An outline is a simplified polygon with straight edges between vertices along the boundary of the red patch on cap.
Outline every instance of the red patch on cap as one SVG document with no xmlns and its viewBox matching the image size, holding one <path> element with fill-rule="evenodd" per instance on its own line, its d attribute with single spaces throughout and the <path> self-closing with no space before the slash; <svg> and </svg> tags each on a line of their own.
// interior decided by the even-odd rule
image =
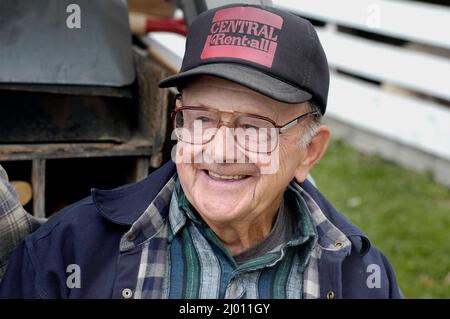
<svg viewBox="0 0 450 319">
<path fill-rule="evenodd" d="M 210 27 L 210 33 L 207 38 L 201 56 L 202 60 L 210 58 L 236 58 L 245 60 L 260 64 L 270 68 L 272 66 L 275 53 L 277 48 L 278 34 L 282 27 L 283 21 L 282 17 L 270 12 L 254 7 L 232 7 L 234 8 L 221 9 L 216 12 Z"/>
</svg>

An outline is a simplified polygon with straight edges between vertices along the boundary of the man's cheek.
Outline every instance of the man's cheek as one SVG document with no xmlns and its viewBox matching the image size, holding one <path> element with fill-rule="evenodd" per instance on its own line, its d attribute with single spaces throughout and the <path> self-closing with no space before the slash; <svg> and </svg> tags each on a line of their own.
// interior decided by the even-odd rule
<svg viewBox="0 0 450 319">
<path fill-rule="evenodd" d="M 246 163 L 255 164 L 258 168 L 261 175 L 277 174 L 280 166 L 280 156 L 278 147 L 270 153 L 266 154 L 267 153 L 246 152 L 245 157 L 247 159 Z"/>
<path fill-rule="evenodd" d="M 297 165 L 301 162 L 302 154 L 300 150 L 296 144 L 286 145 L 288 143 L 283 143 L 285 144 L 280 144 L 270 157 L 270 162 L 261 167 L 261 174 L 270 175 L 276 175 L 276 179 L 292 179 Z"/>
<path fill-rule="evenodd" d="M 180 141 L 172 148 L 171 155 L 172 161 L 176 163 L 190 164 L 197 163 L 204 163 L 203 153 L 204 151 L 204 145 L 197 145 L 186 143 Z"/>
<path fill-rule="evenodd" d="M 289 148 L 281 144 L 280 143 L 274 151 L 269 154 L 264 154 L 259 157 L 259 162 L 258 166 L 260 167 L 261 174 L 268 175 L 281 175 L 285 173 L 287 169 L 286 164 L 295 161 L 296 156 L 299 156 Z"/>
<path fill-rule="evenodd" d="M 177 169 L 177 173 L 179 177 L 181 184 L 183 188 L 186 192 L 190 192 L 194 188 L 196 179 L 196 170 L 193 166 L 193 164 L 187 163 L 179 163 L 176 165 Z"/>
</svg>

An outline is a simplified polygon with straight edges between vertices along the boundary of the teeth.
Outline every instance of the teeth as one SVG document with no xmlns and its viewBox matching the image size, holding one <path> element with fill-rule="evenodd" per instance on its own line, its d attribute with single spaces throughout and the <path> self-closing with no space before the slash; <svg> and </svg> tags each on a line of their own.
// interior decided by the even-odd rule
<svg viewBox="0 0 450 319">
<path fill-rule="evenodd" d="M 211 176 L 222 179 L 229 180 L 236 180 L 241 179 L 247 177 L 244 175 L 239 175 L 229 176 L 221 175 L 214 173 L 210 171 L 208 171 L 208 174 Z"/>
</svg>

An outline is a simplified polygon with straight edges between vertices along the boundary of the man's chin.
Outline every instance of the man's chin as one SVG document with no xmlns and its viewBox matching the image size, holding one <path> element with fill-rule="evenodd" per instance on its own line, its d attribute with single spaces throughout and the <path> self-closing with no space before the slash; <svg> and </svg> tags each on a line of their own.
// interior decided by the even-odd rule
<svg viewBox="0 0 450 319">
<path fill-rule="evenodd" d="M 200 214 L 207 224 L 211 225 L 220 226 L 229 225 L 240 219 L 241 216 L 243 215 L 238 208 L 231 205 L 217 205 L 213 203 L 209 202 L 204 202 L 200 204 L 201 211 Z"/>
</svg>

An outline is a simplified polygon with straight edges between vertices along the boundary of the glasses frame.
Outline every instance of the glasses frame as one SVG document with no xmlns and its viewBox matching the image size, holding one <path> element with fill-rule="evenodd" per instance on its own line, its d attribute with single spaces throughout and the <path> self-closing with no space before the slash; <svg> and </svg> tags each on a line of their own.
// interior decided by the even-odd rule
<svg viewBox="0 0 450 319">
<path fill-rule="evenodd" d="M 250 117 L 267 121 L 274 126 L 272 127 L 276 129 L 279 136 L 285 132 L 310 116 L 315 116 L 320 117 L 320 113 L 317 111 L 311 111 L 303 114 L 293 119 L 282 125 L 278 125 L 275 121 L 267 117 L 251 113 L 240 112 L 234 111 L 221 111 L 213 108 L 201 106 L 183 106 L 179 108 L 175 108 L 171 113 L 171 118 L 172 118 L 174 127 L 176 128 L 175 118 L 177 114 L 184 110 L 193 110 L 208 111 L 213 113 L 217 113 L 219 120 L 217 124 L 217 129 L 220 129 L 221 126 L 225 126 L 231 128 L 236 128 L 234 124 L 239 117 L 244 116 Z M 221 114 L 231 114 L 232 116 L 231 121 L 227 122 L 221 120 Z M 175 101 L 177 100 L 181 100 L 181 94 L 177 94 L 175 97 Z M 215 135 L 213 135 L 210 139 L 202 144 L 207 144 L 213 139 Z M 233 123 L 233 125 L 225 125 Z"/>
</svg>

